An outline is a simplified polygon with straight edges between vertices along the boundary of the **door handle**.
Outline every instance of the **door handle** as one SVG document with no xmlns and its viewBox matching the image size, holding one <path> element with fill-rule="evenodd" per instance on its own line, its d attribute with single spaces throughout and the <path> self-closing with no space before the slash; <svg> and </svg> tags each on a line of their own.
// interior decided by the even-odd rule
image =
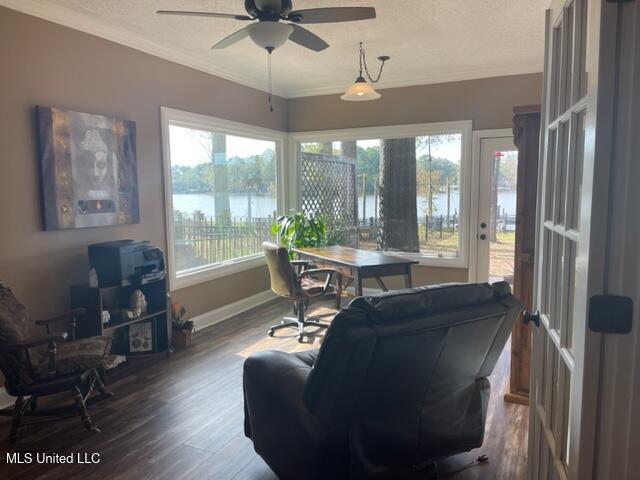
<svg viewBox="0 0 640 480">
<path fill-rule="evenodd" d="M 523 313 L 523 323 L 526 325 L 531 322 L 533 322 L 537 328 L 540 326 L 540 311 L 538 310 L 532 313 L 525 310 Z"/>
</svg>

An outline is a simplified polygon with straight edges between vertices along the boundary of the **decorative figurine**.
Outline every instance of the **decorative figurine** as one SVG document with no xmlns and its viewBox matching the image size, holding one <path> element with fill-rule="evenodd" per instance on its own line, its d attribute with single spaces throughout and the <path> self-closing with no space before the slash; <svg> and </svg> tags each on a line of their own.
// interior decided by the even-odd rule
<svg viewBox="0 0 640 480">
<path fill-rule="evenodd" d="M 110 319 L 110 314 L 108 310 L 102 310 L 101 315 L 102 323 L 104 324 L 109 323 Z"/>
<path fill-rule="evenodd" d="M 98 283 L 98 277 L 95 268 L 91 268 L 89 272 L 89 278 L 88 280 L 90 289 L 91 288 L 98 288 L 99 284 Z"/>
<path fill-rule="evenodd" d="M 134 318 L 138 317 L 147 312 L 147 302 L 145 297 L 142 291 L 137 289 L 132 292 L 130 303 L 130 309 L 133 313 Z"/>
</svg>

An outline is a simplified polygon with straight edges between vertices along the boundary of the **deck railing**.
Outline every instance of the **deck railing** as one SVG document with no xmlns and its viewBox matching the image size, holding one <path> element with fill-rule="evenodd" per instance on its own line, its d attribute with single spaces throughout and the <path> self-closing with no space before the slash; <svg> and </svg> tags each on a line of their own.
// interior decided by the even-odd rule
<svg viewBox="0 0 640 480">
<path fill-rule="evenodd" d="M 274 221 L 275 215 L 264 218 L 215 218 L 206 216 L 199 211 L 189 215 L 177 210 L 174 214 L 174 236 L 176 267 L 178 271 L 221 262 L 262 252 L 261 244 L 265 241 L 274 241 L 275 237 L 271 233 L 271 226 Z"/>
</svg>

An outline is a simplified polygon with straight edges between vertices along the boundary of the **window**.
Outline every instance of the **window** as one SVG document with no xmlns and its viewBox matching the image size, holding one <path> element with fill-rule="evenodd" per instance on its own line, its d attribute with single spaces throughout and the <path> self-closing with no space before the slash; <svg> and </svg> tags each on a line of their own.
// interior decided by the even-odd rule
<svg viewBox="0 0 640 480">
<path fill-rule="evenodd" d="M 302 210 L 326 217 L 338 243 L 363 249 L 378 250 L 412 256 L 425 264 L 466 267 L 468 250 L 467 240 L 471 169 L 470 160 L 471 122 L 449 122 L 441 124 L 431 124 L 390 127 L 379 127 L 340 131 L 293 134 L 297 155 L 299 178 L 299 200 Z"/>
<path fill-rule="evenodd" d="M 262 262 L 261 243 L 273 239 L 270 228 L 279 209 L 279 166 L 284 136 L 276 132 L 208 117 L 162 108 L 168 234 L 169 244 L 169 259 L 172 289 L 180 288 L 231 273 L 253 267 Z"/>
</svg>

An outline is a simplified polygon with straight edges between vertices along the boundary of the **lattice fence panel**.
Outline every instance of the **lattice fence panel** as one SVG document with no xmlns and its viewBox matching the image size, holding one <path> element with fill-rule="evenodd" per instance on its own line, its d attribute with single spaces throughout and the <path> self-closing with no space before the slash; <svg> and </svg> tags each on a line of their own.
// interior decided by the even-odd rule
<svg viewBox="0 0 640 480">
<path fill-rule="evenodd" d="M 356 181 L 355 163 L 338 157 L 303 152 L 301 156 L 301 209 L 306 213 L 324 216 L 331 220 L 333 228 L 348 231 L 355 230 L 357 223 L 357 214 Z"/>
</svg>

